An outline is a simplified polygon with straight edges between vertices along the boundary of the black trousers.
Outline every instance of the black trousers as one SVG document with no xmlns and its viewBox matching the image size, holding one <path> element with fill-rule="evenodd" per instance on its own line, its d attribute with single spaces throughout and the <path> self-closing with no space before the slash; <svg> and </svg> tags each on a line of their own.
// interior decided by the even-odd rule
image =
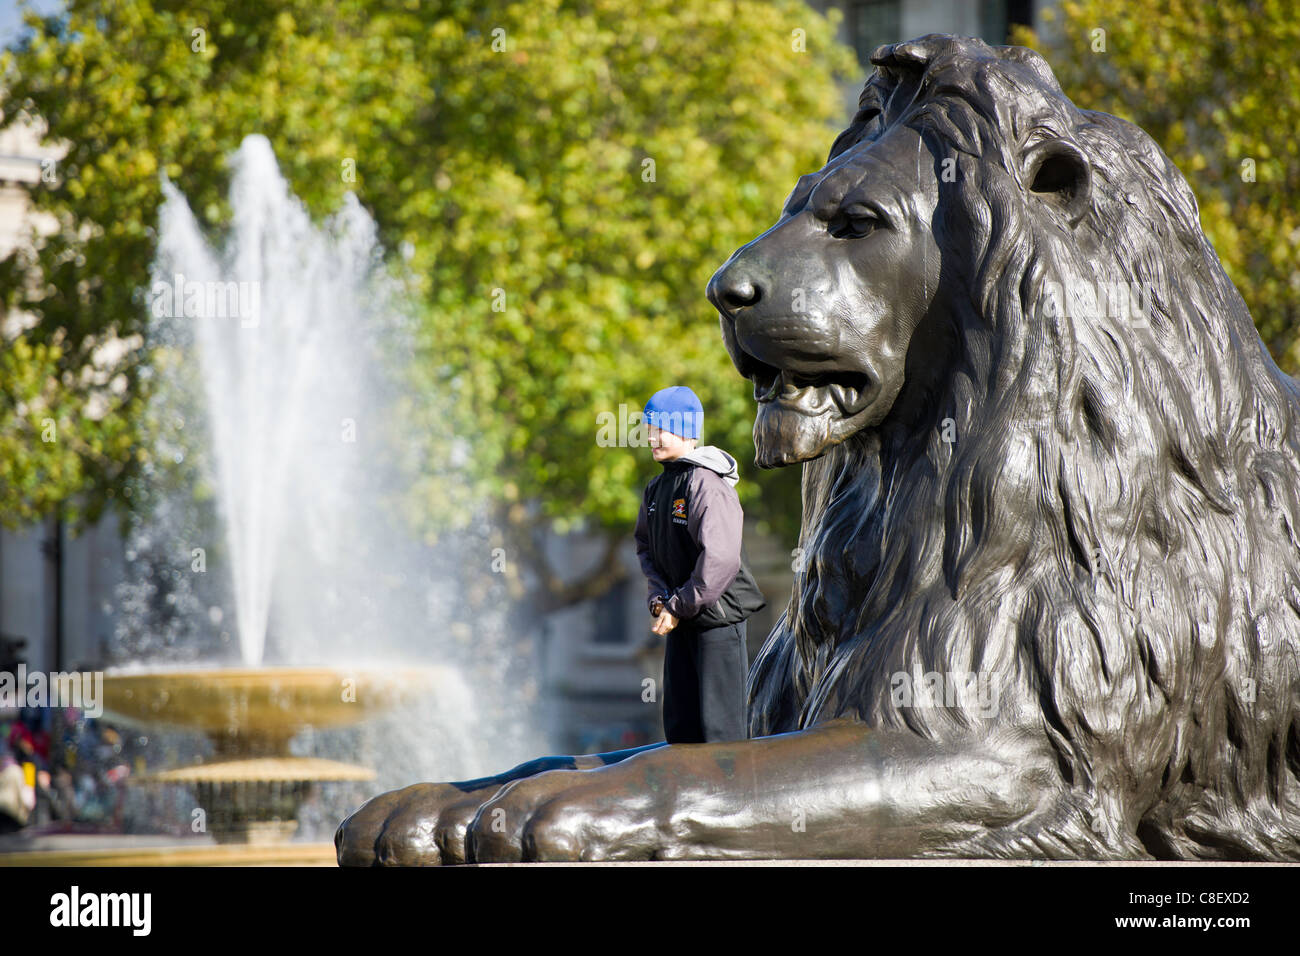
<svg viewBox="0 0 1300 956">
<path fill-rule="evenodd" d="M 683 621 L 667 635 L 662 694 L 665 738 L 668 743 L 696 743 L 747 739 L 746 681 L 748 668 L 746 640 L 746 621 L 702 630 Z"/>
</svg>

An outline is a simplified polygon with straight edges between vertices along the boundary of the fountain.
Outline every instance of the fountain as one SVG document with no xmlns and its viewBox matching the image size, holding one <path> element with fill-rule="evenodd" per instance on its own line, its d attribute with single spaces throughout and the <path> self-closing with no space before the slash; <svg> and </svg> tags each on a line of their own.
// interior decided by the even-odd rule
<svg viewBox="0 0 1300 956">
<path fill-rule="evenodd" d="M 360 672 L 350 675 L 328 668 L 222 668 L 216 669 L 108 673 L 105 679 L 105 710 L 126 723 L 201 731 L 212 741 L 215 758 L 190 766 L 147 774 L 140 783 L 191 785 L 207 815 L 206 827 L 218 842 L 275 843 L 291 838 L 297 826 L 296 811 L 315 783 L 329 781 L 373 781 L 374 770 L 334 760 L 291 755 L 288 741 L 301 730 L 348 725 L 435 687 L 437 671 Z M 349 687 L 357 693 L 350 700 L 345 691 Z"/>
<path fill-rule="evenodd" d="M 152 304 L 154 342 L 179 357 L 171 368 L 160 362 L 162 419 L 188 429 L 165 453 L 206 455 L 193 472 L 210 476 L 223 534 L 175 541 L 175 530 L 155 535 L 204 575 L 210 561 L 228 575 L 239 656 L 239 666 L 162 666 L 147 627 L 135 625 L 139 660 L 105 674 L 105 711 L 125 723 L 202 732 L 212 743 L 212 757 L 196 765 L 150 772 L 143 783 L 191 785 L 217 842 L 282 842 L 292 834 L 296 809 L 316 782 L 373 780 L 373 768 L 290 752 L 290 741 L 302 730 L 345 726 L 405 705 L 447 703 L 433 718 L 462 749 L 483 735 L 458 732 L 479 722 L 467 682 L 456 665 L 423 663 L 449 654 L 428 631 L 431 614 L 415 595 L 429 599 L 415 572 L 430 560 L 379 504 L 393 483 L 385 468 L 390 384 L 381 372 L 385 356 L 408 350 L 407 330 L 384 274 L 372 220 L 351 193 L 336 216 L 317 227 L 288 189 L 266 138 L 250 135 L 232 158 L 232 234 L 221 250 L 208 244 L 180 191 L 165 182 Z M 455 756 L 469 768 L 494 766 L 504 755 L 464 751 Z M 195 626 L 219 630 L 226 617 L 216 605 Z M 394 742 L 408 756 L 418 739 Z M 185 421 L 184 409 L 202 409 L 197 421 Z M 429 777 L 427 764 L 413 771 L 421 780 Z"/>
</svg>

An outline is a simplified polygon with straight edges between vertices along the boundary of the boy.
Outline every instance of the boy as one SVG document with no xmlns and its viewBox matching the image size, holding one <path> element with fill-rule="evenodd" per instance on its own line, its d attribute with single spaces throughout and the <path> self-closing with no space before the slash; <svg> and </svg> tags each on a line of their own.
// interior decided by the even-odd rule
<svg viewBox="0 0 1300 956">
<path fill-rule="evenodd" d="M 715 446 L 697 447 L 703 415 L 702 405 L 692 389 L 676 385 L 657 392 L 646 405 L 644 419 L 653 456 L 664 468 L 646 487 L 635 531 L 638 557 L 649 584 L 648 604 L 655 634 L 668 636 L 664 668 L 663 719 L 666 740 L 669 744 L 747 739 L 746 684 L 747 671 L 746 618 L 767 604 L 742 555 L 742 511 L 734 486 L 739 481 L 736 459 Z"/>
</svg>

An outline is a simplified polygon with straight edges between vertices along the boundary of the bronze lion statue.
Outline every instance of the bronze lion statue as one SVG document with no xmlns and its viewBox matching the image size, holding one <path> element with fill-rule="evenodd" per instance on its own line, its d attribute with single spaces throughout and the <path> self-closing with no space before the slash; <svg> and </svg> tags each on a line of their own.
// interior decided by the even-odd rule
<svg viewBox="0 0 1300 956">
<path fill-rule="evenodd" d="M 540 759 L 484 780 L 414 786 L 376 796 L 344 821 L 335 836 L 340 864 L 423 864 L 533 860 L 980 857 L 1002 858 L 1300 860 L 1300 393 L 1267 355 L 1246 307 L 1199 227 L 1197 204 L 1184 178 L 1153 141 L 1131 123 L 1072 105 L 1035 51 L 935 34 L 877 49 L 857 114 L 820 171 L 801 177 L 776 224 L 733 254 L 708 284 L 733 364 L 754 383 L 756 461 L 765 468 L 803 462 L 801 562 L 787 609 L 749 673 L 750 740 Z"/>
</svg>

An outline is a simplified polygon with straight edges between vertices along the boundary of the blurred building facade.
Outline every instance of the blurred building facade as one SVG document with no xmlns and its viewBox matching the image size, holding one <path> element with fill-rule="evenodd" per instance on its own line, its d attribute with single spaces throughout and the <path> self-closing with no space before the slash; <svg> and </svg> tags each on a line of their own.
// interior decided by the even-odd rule
<svg viewBox="0 0 1300 956">
<path fill-rule="evenodd" d="M 862 67 L 861 76 L 847 83 L 844 88 L 846 115 L 851 117 L 856 110 L 858 95 L 872 68 L 868 59 L 876 47 L 933 33 L 948 33 L 966 36 L 977 36 L 994 45 L 1004 44 L 1012 24 L 1035 26 L 1041 25 L 1043 9 L 1058 6 L 1057 0 L 808 0 L 810 6 L 824 13 L 830 9 L 838 9 L 842 15 L 838 36 L 839 40 L 854 49 Z"/>
</svg>

